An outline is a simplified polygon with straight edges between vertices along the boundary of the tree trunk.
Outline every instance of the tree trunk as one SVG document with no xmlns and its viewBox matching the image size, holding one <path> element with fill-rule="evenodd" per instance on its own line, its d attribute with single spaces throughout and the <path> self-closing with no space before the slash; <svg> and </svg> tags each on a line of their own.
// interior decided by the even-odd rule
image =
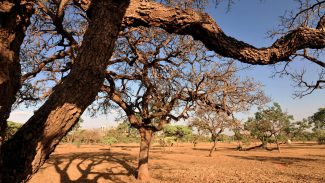
<svg viewBox="0 0 325 183">
<path fill-rule="evenodd" d="M 194 150 L 196 147 L 198 142 L 196 141 L 193 142 Z"/>
<path fill-rule="evenodd" d="M 277 149 L 280 154 L 281 150 L 280 152 L 280 146 L 277 138 L 276 139 Z"/>
<path fill-rule="evenodd" d="M 33 12 L 33 4 L 27 0 L 6 0 L 1 2 L 2 4 L 0 7 L 0 75 L 0 145 L 4 142 L 6 134 L 7 126 L 7 120 L 10 114 L 12 106 L 16 99 L 15 97 L 17 93 L 21 86 L 20 80 L 21 76 L 21 69 L 19 61 L 19 57 L 20 47 L 22 43 L 25 36 L 25 32 L 30 23 L 30 18 Z"/>
<path fill-rule="evenodd" d="M 267 140 L 264 136 L 262 139 L 262 147 L 263 149 L 267 149 Z"/>
<path fill-rule="evenodd" d="M 151 141 L 154 134 L 152 130 L 151 129 L 141 128 L 140 127 L 139 132 L 141 137 L 140 148 L 139 156 L 138 169 L 138 174 L 137 178 L 142 181 L 148 181 L 150 178 L 148 166 L 149 154 L 149 150 Z"/>
<path fill-rule="evenodd" d="M 241 140 L 238 140 L 238 147 L 237 148 L 238 150 L 242 150 L 243 149 Z"/>
<path fill-rule="evenodd" d="M 87 106 L 91 104 L 97 95 L 104 80 L 106 68 L 112 54 L 114 46 L 126 8 L 129 3 L 127 0 L 98 0 L 93 2 L 90 9 L 95 11 L 90 15 L 92 15 L 89 27 L 84 37 L 83 45 L 69 74 L 60 84 L 53 88 L 53 93 L 44 104 L 12 138 L 4 143 L 0 152 L 0 182 L 13 183 L 20 182 L 24 182 L 30 179 L 32 174 L 36 173 L 46 160 L 59 142 L 75 124 Z"/>
<path fill-rule="evenodd" d="M 214 150 L 216 147 L 217 141 L 216 137 L 212 137 L 213 145 L 210 150 L 209 155 L 209 157 L 212 157 L 212 154 Z"/>
</svg>

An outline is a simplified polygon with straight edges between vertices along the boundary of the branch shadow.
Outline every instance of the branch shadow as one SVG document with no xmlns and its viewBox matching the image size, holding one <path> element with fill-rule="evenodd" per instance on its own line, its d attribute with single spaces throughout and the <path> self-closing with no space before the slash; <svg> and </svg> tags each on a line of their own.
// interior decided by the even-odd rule
<svg viewBox="0 0 325 183">
<path fill-rule="evenodd" d="M 260 156 L 244 156 L 230 155 L 226 155 L 229 157 L 241 159 L 246 160 L 250 160 L 266 162 L 271 162 L 277 164 L 287 165 L 291 165 L 300 162 L 318 162 L 323 161 L 325 160 L 317 159 L 307 158 L 289 157 L 278 157 Z"/>
<path fill-rule="evenodd" d="M 59 155 L 53 155 L 48 163 L 54 166 L 55 170 L 59 174 L 60 178 L 60 183 L 96 183 L 101 178 L 107 181 L 109 180 L 113 182 L 120 183 L 126 183 L 132 180 L 123 180 L 118 176 L 126 176 L 131 179 L 135 179 L 136 172 L 136 168 L 132 165 L 135 159 L 128 154 L 115 152 L 111 154 L 108 150 L 107 152 L 98 152 L 78 153 Z M 80 175 L 77 179 L 70 178 L 68 169 L 72 169 L 77 170 Z M 96 171 L 96 167 L 102 164 L 109 164 L 105 171 L 100 170 Z M 118 172 L 114 171 L 119 168 Z"/>
</svg>

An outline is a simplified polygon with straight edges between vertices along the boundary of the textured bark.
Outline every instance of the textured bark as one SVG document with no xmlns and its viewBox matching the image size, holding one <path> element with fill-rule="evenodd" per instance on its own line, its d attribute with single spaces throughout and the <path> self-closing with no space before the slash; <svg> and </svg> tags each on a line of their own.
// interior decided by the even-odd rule
<svg viewBox="0 0 325 183">
<path fill-rule="evenodd" d="M 15 102 L 15 96 L 21 86 L 20 82 L 21 72 L 19 58 L 20 47 L 22 43 L 25 36 L 25 32 L 30 23 L 30 18 L 33 12 L 32 4 L 31 1 L 25 0 L 6 0 L 0 2 L 0 146 L 5 139 L 5 137 L 7 126 L 7 120 L 11 111 L 12 104 Z"/>
<path fill-rule="evenodd" d="M 113 51 L 115 41 L 117 37 L 123 17 L 129 1 L 113 0 L 98 0 L 93 2 L 91 9 L 97 10 L 92 15 L 92 19 L 84 38 L 83 45 L 75 62 L 75 64 L 70 73 L 63 81 L 63 82 L 55 87 L 52 94 L 46 102 L 10 140 L 5 142 L 1 148 L 0 155 L 0 182 L 8 182 L 12 183 L 26 181 L 40 168 L 62 138 L 77 121 L 87 106 L 91 104 L 97 95 L 103 82 L 108 61 L 109 61 Z"/>
<path fill-rule="evenodd" d="M 149 155 L 150 144 L 153 137 L 153 132 L 151 129 L 141 128 L 140 127 L 139 132 L 141 137 L 140 148 L 139 156 L 138 169 L 138 174 L 137 178 L 142 181 L 148 181 L 150 178 L 148 165 Z"/>
<path fill-rule="evenodd" d="M 212 148 L 211 148 L 209 153 L 209 157 L 212 157 L 212 154 L 216 147 L 217 141 L 215 140 L 213 140 L 213 144 Z"/>
<path fill-rule="evenodd" d="M 262 48 L 257 48 L 251 45 L 226 35 L 217 24 L 208 14 L 197 12 L 190 10 L 183 10 L 178 8 L 168 7 L 158 3 L 152 2 L 140 2 L 133 0 L 128 9 L 124 21 L 124 26 L 153 26 L 162 28 L 171 33 L 187 35 L 191 35 L 194 39 L 199 40 L 209 49 L 225 57 L 228 57 L 236 59 L 246 63 L 263 65 L 272 64 L 283 61 L 289 61 L 289 57 L 297 51 L 306 48 L 317 49 L 321 49 L 325 47 L 325 31 L 321 28 L 317 29 L 305 27 L 301 27 L 291 31 L 287 34 L 275 41 L 270 47 Z"/>
</svg>

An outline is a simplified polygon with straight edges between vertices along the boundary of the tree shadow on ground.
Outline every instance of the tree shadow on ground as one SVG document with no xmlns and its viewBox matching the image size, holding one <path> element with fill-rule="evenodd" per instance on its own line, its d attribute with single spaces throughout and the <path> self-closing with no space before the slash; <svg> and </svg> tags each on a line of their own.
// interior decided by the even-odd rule
<svg viewBox="0 0 325 183">
<path fill-rule="evenodd" d="M 216 151 L 232 150 L 236 151 L 237 150 L 235 146 L 233 147 L 216 147 L 215 150 Z M 202 151 L 209 152 L 211 148 L 210 147 L 208 148 L 209 147 L 205 148 L 193 147 L 192 150 L 198 151 Z"/>
<path fill-rule="evenodd" d="M 316 155 L 309 154 L 308 156 L 312 157 L 316 157 L 325 158 L 325 155 L 315 154 Z"/>
<path fill-rule="evenodd" d="M 287 176 L 291 177 L 296 180 L 299 180 L 299 182 L 325 182 L 325 178 L 323 177 L 319 177 L 314 174 L 310 175 L 299 173 L 294 173 L 282 172 L 278 172 L 280 176 Z"/>
<path fill-rule="evenodd" d="M 139 148 L 139 145 L 113 145 L 110 147 L 115 148 Z"/>
<path fill-rule="evenodd" d="M 276 164 L 289 165 L 294 164 L 300 162 L 317 162 L 324 161 L 324 160 L 308 158 L 289 157 L 278 157 L 260 156 L 242 156 L 230 155 L 226 155 L 229 157 L 241 159 L 246 160 L 250 160 L 266 162 L 271 162 Z"/>
<path fill-rule="evenodd" d="M 211 150 L 207 148 L 192 148 L 193 150 L 200 151 L 206 151 L 207 152 Z"/>
<path fill-rule="evenodd" d="M 60 177 L 60 183 L 96 183 L 100 178 L 105 180 L 114 182 L 119 183 L 125 183 L 130 182 L 131 179 L 135 179 L 136 172 L 136 168 L 132 164 L 136 159 L 128 154 L 115 152 L 111 153 L 107 151 L 105 152 L 77 153 L 60 155 L 53 155 L 48 163 L 53 165 L 56 171 Z M 76 179 L 71 178 L 69 175 L 69 169 L 75 169 L 80 176 Z M 100 166 L 102 163 L 108 166 L 104 168 L 96 168 L 96 166 Z M 118 177 L 130 177 L 130 180 L 125 180 Z"/>
</svg>

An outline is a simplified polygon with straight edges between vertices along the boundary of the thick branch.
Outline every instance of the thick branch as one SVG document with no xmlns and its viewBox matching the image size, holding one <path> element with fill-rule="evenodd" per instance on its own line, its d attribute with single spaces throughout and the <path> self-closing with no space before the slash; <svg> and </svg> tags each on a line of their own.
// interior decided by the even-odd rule
<svg viewBox="0 0 325 183">
<path fill-rule="evenodd" d="M 289 61 L 289 57 L 297 51 L 305 48 L 320 49 L 325 47 L 325 30 L 303 27 L 298 28 L 290 32 L 277 40 L 270 47 L 264 48 L 257 48 L 251 45 L 226 35 L 211 17 L 205 13 L 200 13 L 190 10 L 182 10 L 178 8 L 166 7 L 161 4 L 153 2 L 140 2 L 133 0 L 127 11 L 124 21 L 125 26 L 152 26 L 159 27 L 166 30 L 167 32 L 186 35 L 191 35 L 194 39 L 202 41 L 208 49 L 212 50 L 225 57 L 233 58 L 245 63 L 263 65 L 272 64 L 283 61 Z"/>
</svg>

